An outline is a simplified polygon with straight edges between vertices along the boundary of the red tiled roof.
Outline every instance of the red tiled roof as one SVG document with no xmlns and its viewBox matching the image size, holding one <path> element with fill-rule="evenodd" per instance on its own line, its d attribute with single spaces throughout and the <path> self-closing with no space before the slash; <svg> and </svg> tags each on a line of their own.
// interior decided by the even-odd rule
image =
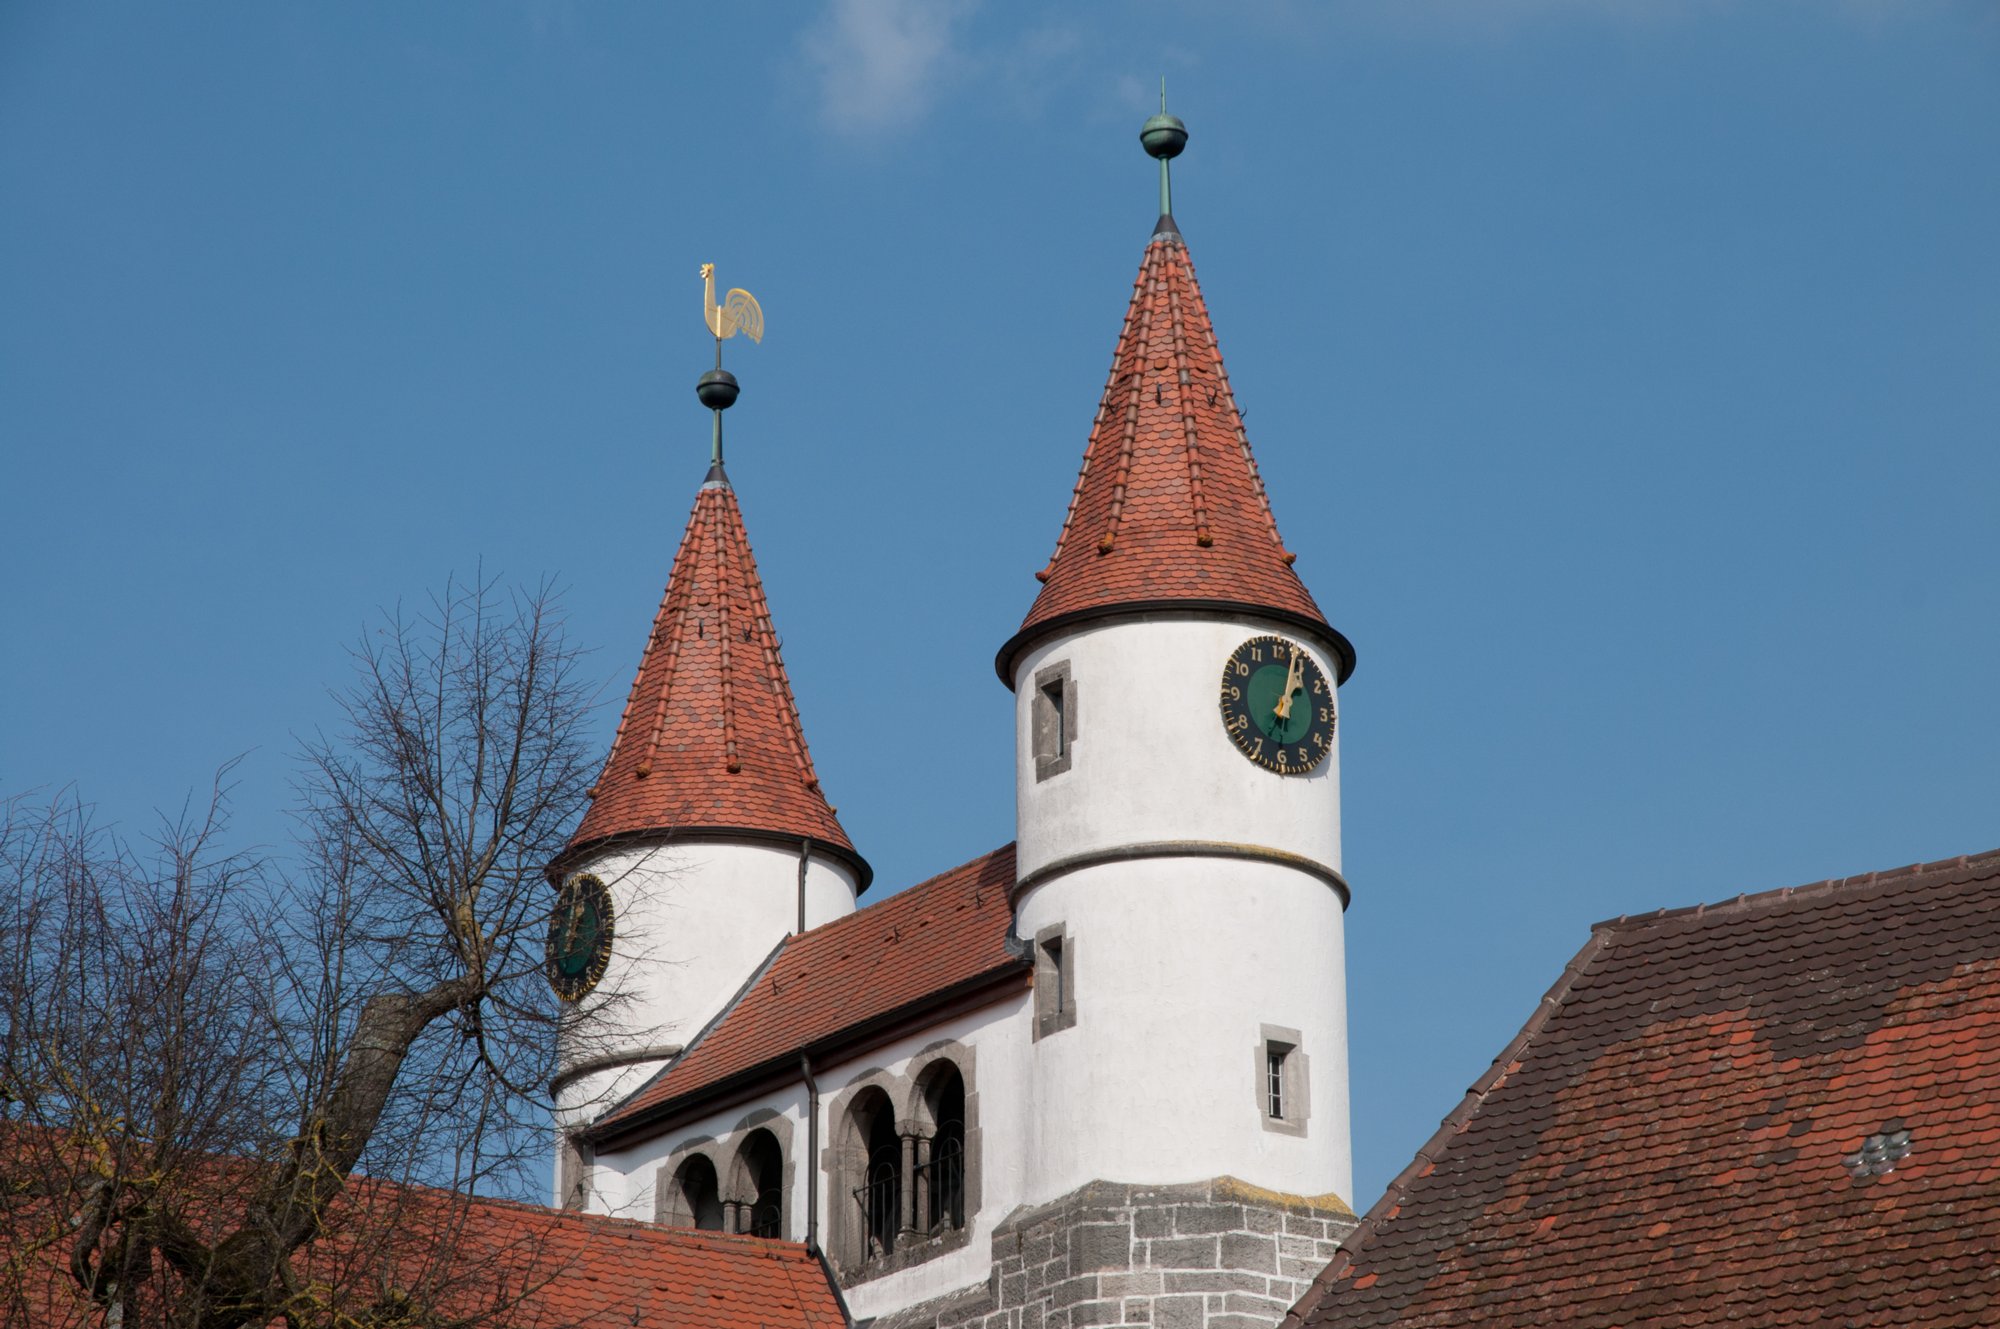
<svg viewBox="0 0 2000 1329">
<path fill-rule="evenodd" d="M 1285 1323 L 1360 1329 L 1375 1326 L 1791 1326 L 1923 1329 L 2000 1323 L 2000 916 L 2000 852 L 1602 924 L 1525 1028 L 1353 1234 Z M 1908 1156 L 1872 1163 L 1865 1150 L 1907 1130 Z"/>
<path fill-rule="evenodd" d="M 1062 531 L 1048 566 L 1036 575 L 1044 583 L 1019 632 L 1001 651 L 997 667 L 1011 685 L 1011 661 L 1043 625 L 1100 610 L 1165 601 L 1196 601 L 1258 609 L 1317 628 L 1344 646 L 1291 566 L 1262 485 L 1186 246 L 1177 231 L 1157 231 L 1145 253 Z M 1350 648 L 1340 676 L 1352 670 Z"/>
<path fill-rule="evenodd" d="M 1008 898 L 1016 866 L 1011 844 L 911 887 L 867 908 L 789 939 L 744 993 L 675 1062 L 599 1122 L 594 1134 L 621 1134 L 742 1081 L 773 1072 L 796 1076 L 799 1053 L 834 1047 L 899 1015 L 976 989 L 985 981 L 1028 970 L 1028 958 L 1012 941 L 1013 912 Z"/>
<path fill-rule="evenodd" d="M 847 1323 L 820 1259 L 801 1244 L 694 1230 L 482 1200 L 474 1205 L 455 1257 L 478 1268 L 482 1253 L 490 1258 L 515 1245 L 531 1244 L 546 1278 L 507 1321 L 516 1324 L 617 1327 L 668 1325 L 704 1329 L 839 1329 Z"/>
<path fill-rule="evenodd" d="M 565 856 L 613 837 L 647 833 L 725 829 L 811 838 L 854 860 L 866 885 L 867 874 L 818 783 L 735 494 L 725 481 L 701 487 L 590 809 L 573 836 Z"/>
<path fill-rule="evenodd" d="M 351 1180 L 330 1214 L 324 1234 L 294 1254 L 291 1271 L 325 1320 L 359 1316 L 393 1290 L 445 1322 L 500 1323 L 525 1329 L 628 1329 L 636 1324 L 726 1329 L 841 1329 L 847 1321 L 823 1263 L 803 1245 L 584 1214 L 359 1178 Z M 27 1256 L 0 1307 L 0 1324 L 52 1329 L 101 1325 L 103 1316 L 68 1275 L 66 1242 L 59 1237 L 50 1245 L 21 1241 L 17 1251 Z M 162 1297 L 186 1294 L 153 1263 L 154 1273 L 133 1291 L 136 1318 L 150 1323 Z M 227 1228 L 227 1201 L 196 1197 L 196 1205 L 221 1211 L 210 1216 Z"/>
</svg>

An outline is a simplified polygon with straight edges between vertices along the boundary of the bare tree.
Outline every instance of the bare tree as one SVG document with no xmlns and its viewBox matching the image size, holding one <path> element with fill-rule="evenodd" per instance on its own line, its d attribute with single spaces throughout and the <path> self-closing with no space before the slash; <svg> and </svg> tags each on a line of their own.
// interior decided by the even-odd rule
<svg viewBox="0 0 2000 1329">
<path fill-rule="evenodd" d="M 16 798 L 0 819 L 0 1110 L 0 1216 L 6 1323 L 50 1324 L 53 1307 L 119 1323 L 217 1329 L 273 1324 L 423 1323 L 427 1297 L 465 1316 L 471 1285 L 483 1311 L 503 1311 L 537 1276 L 524 1264 L 471 1281 L 451 1255 L 451 1196 L 517 1188 L 546 1158 L 545 1094 L 559 1006 L 542 977 L 542 946 L 553 896 L 543 876 L 581 810 L 593 770 L 584 741 L 585 685 L 547 588 L 507 595 L 485 581 L 449 584 L 421 616 L 390 615 L 355 650 L 356 682 L 336 694 L 343 725 L 305 743 L 297 799 L 298 853 L 284 863 L 226 853 L 223 789 L 137 847 L 98 826 L 73 796 L 38 807 Z"/>
</svg>

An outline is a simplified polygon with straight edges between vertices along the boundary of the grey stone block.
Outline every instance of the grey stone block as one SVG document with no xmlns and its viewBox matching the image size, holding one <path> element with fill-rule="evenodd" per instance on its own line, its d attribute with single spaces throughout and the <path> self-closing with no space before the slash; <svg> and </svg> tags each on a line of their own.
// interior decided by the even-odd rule
<svg viewBox="0 0 2000 1329">
<path fill-rule="evenodd" d="M 1136 1237 L 1145 1238 L 1162 1237 L 1172 1235 L 1172 1209 L 1165 1207 L 1136 1208 L 1133 1212 L 1133 1230 Z"/>
<path fill-rule="evenodd" d="M 1205 1300 L 1201 1295 L 1160 1297 L 1153 1302 L 1155 1329 L 1205 1329 Z"/>
<path fill-rule="evenodd" d="M 1078 1303 L 1069 1308 L 1070 1323 L 1073 1329 L 1082 1329 L 1086 1326 L 1109 1326 L 1124 1323 L 1122 1302 L 1117 1300 L 1104 1301 L 1087 1301 Z"/>
<path fill-rule="evenodd" d="M 1132 1264 L 1132 1231 L 1128 1225 L 1120 1223 L 1098 1223 L 1086 1222 L 1074 1229 L 1070 1246 L 1072 1272 L 1080 1274 L 1105 1269 L 1127 1270 Z"/>
<path fill-rule="evenodd" d="M 1225 1313 L 1212 1316 L 1207 1322 L 1206 1329 L 1271 1329 L 1276 1322 L 1276 1317 L 1268 1318 L 1260 1316 L 1236 1313 Z"/>
<path fill-rule="evenodd" d="M 1327 1224 L 1319 1219 L 1299 1214 L 1287 1213 L 1284 1217 L 1284 1231 L 1289 1234 L 1295 1234 L 1316 1239 L 1324 1238 L 1327 1234 Z"/>
<path fill-rule="evenodd" d="M 1277 1251 L 1274 1237 L 1240 1232 L 1221 1235 L 1219 1263 L 1222 1268 L 1270 1273 L 1277 1272 Z"/>
<path fill-rule="evenodd" d="M 1245 1314 L 1259 1317 L 1259 1323 L 1268 1326 L 1275 1325 L 1289 1308 L 1289 1303 L 1250 1293 L 1231 1293 L 1226 1296 L 1224 1306 L 1226 1312 L 1234 1314 Z"/>
<path fill-rule="evenodd" d="M 1186 1204 L 1178 1207 L 1174 1212 L 1175 1232 L 1180 1235 L 1195 1235 L 1234 1231 L 1244 1227 L 1244 1211 L 1241 1205 L 1207 1204 Z"/>
<path fill-rule="evenodd" d="M 1318 1275 L 1326 1266 L 1327 1262 L 1310 1257 L 1300 1258 L 1281 1255 L 1279 1262 L 1279 1273 L 1286 1278 L 1308 1283 Z"/>
<path fill-rule="evenodd" d="M 1099 1283 L 1102 1294 L 1106 1296 L 1118 1295 L 1130 1298 L 1159 1292 L 1163 1286 L 1163 1276 L 1157 1271 L 1137 1271 L 1139 1272 L 1106 1273 L 1099 1275 Z"/>
<path fill-rule="evenodd" d="M 1278 1240 L 1278 1250 L 1281 1257 L 1290 1257 L 1304 1259 L 1316 1258 L 1318 1251 L 1318 1242 L 1302 1236 L 1284 1236 Z"/>
<path fill-rule="evenodd" d="M 1156 1268 L 1213 1269 L 1217 1267 L 1218 1255 L 1218 1237 L 1186 1237 L 1156 1240 L 1150 1243 L 1149 1254 L 1150 1263 Z"/>
<path fill-rule="evenodd" d="M 1065 1280 L 1056 1284 L 1051 1290 L 1050 1304 L 1058 1308 L 1071 1306 L 1084 1301 L 1094 1299 L 1099 1295 L 1098 1279 L 1094 1276 L 1084 1276 Z"/>
<path fill-rule="evenodd" d="M 1028 1288 L 1028 1279 L 1025 1269 L 1004 1274 L 999 1280 L 999 1304 L 1003 1307 L 1014 1307 L 1026 1300 Z"/>
<path fill-rule="evenodd" d="M 1283 1228 L 1285 1215 L 1277 1211 L 1250 1206 L 1245 1207 L 1245 1225 L 1249 1230 L 1260 1233 L 1273 1234 L 1280 1232 Z"/>
<path fill-rule="evenodd" d="M 1169 1293 L 1196 1292 L 1220 1294 L 1238 1292 L 1246 1292 L 1261 1295 L 1265 1292 L 1268 1280 L 1262 1276 L 1235 1271 L 1210 1270 L 1195 1272 L 1167 1272 L 1164 1276 L 1164 1290 Z"/>
</svg>

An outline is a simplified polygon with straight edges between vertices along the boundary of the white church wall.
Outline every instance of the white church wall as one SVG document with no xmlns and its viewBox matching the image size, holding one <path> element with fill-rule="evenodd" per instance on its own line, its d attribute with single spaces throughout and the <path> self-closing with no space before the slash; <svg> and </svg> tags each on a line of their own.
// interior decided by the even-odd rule
<svg viewBox="0 0 2000 1329">
<path fill-rule="evenodd" d="M 578 868 L 604 879 L 614 898 L 615 935 L 610 961 L 596 989 L 578 1005 L 576 1024 L 561 1044 L 564 1068 L 596 1057 L 686 1044 L 729 1002 L 781 939 L 797 930 L 799 847 L 756 841 L 690 840 L 612 850 L 594 855 Z M 564 1085 L 557 1095 L 557 1123 L 572 1130 L 618 1102 L 664 1066 L 664 1056 L 579 1077 Z M 816 853 L 808 859 L 805 886 L 806 922 L 809 929 L 854 911 L 855 877 L 845 864 Z"/>
<path fill-rule="evenodd" d="M 1300 644 L 1331 683 L 1338 673 L 1333 653 L 1294 628 L 1250 618 L 1230 622 L 1184 617 L 1152 617 L 1095 624 L 1039 644 L 1016 662 L 1018 874 L 1024 879 L 1058 859 L 1131 845 L 1193 840 L 1252 845 L 1299 855 L 1337 872 L 1340 867 L 1338 732 L 1328 758 L 1309 776 L 1276 776 L 1248 762 L 1228 738 L 1219 709 L 1219 691 L 1227 656 L 1247 638 L 1270 633 Z M 1075 690 L 1075 720 L 1068 770 L 1038 779 L 1033 708 L 1036 673 L 1067 663 Z"/>
<path fill-rule="evenodd" d="M 1342 905 L 1336 890 L 1312 875 L 1259 862 L 1208 858 L 1112 862 L 1069 873 L 1026 893 L 1018 907 L 1018 928 L 1025 937 L 1059 925 L 1067 936 L 1075 1021 L 1031 1044 L 1027 1079 L 1028 1133 L 1020 1153 L 1024 1202 L 1041 1205 L 1093 1180 L 1164 1185 L 1228 1176 L 1289 1194 L 1352 1197 Z M 1296 1053 L 1306 1057 L 1304 1133 L 1267 1121 L 1260 1045 L 1272 1029 L 1298 1033 Z"/>
</svg>

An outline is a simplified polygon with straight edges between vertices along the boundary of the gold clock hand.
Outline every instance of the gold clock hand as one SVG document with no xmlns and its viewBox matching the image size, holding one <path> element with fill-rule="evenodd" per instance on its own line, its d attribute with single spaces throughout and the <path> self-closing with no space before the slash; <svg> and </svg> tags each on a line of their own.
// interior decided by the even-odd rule
<svg viewBox="0 0 2000 1329">
<path fill-rule="evenodd" d="M 1300 655 L 1296 646 L 1292 646 L 1290 661 L 1281 699 L 1274 708 L 1275 717 L 1282 721 L 1288 720 L 1295 690 L 1298 686 L 1301 675 Z"/>
</svg>

